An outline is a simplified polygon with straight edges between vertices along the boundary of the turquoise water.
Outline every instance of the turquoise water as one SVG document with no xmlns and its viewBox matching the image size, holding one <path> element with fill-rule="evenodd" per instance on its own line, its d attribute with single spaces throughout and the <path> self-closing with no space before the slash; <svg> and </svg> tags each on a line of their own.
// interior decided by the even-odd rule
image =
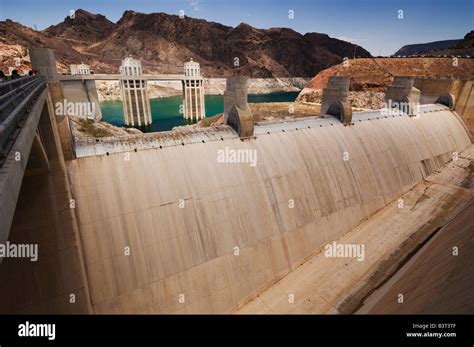
<svg viewBox="0 0 474 347">
<path fill-rule="evenodd" d="M 182 102 L 182 96 L 169 97 L 150 100 L 152 116 L 152 125 L 144 129 L 139 129 L 146 132 L 154 132 L 171 130 L 173 127 L 188 124 L 184 120 L 182 114 L 179 113 L 179 109 Z M 102 114 L 102 120 L 120 127 L 125 127 L 123 116 L 122 101 L 104 101 L 100 103 Z M 278 93 L 255 95 L 248 95 L 248 101 L 252 103 L 265 102 L 293 102 L 296 98 L 299 92 L 285 92 Z M 205 95 L 206 118 L 222 112 L 223 112 L 223 95 Z"/>
</svg>

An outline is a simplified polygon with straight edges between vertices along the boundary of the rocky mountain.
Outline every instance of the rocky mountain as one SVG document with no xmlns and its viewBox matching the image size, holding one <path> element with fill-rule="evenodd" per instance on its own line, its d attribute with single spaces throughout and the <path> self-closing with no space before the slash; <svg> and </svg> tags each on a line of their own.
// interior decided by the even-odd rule
<svg viewBox="0 0 474 347">
<path fill-rule="evenodd" d="M 466 34 L 464 38 L 453 47 L 453 50 L 458 51 L 458 50 L 462 50 L 467 54 L 474 56 L 474 31 L 470 31 L 470 32 Z"/>
<path fill-rule="evenodd" d="M 327 34 L 315 33 L 308 33 L 304 35 L 306 40 L 313 44 L 324 48 L 330 52 L 339 56 L 346 57 L 351 59 L 356 57 L 359 58 L 370 57 L 365 49 L 357 45 L 352 44 L 345 41 L 329 37 Z"/>
<path fill-rule="evenodd" d="M 422 44 L 408 45 L 403 47 L 394 54 L 396 55 L 404 55 L 421 54 L 433 56 L 445 56 L 443 55 L 452 56 L 464 56 L 468 55 L 472 57 L 474 54 L 474 31 L 471 31 L 465 35 L 463 39 L 459 40 L 453 40 L 439 41 L 430 43 Z"/>
<path fill-rule="evenodd" d="M 6 21 L 0 21 L 0 68 L 6 73 L 10 72 L 7 70 L 14 68 L 22 72 L 28 71 L 31 67 L 27 49 L 33 46 L 48 47 L 53 49 L 57 58 L 59 71 L 67 71 L 70 64 L 79 62 L 84 59 L 84 55 L 72 47 L 70 43 L 52 36 L 48 36 L 40 32 L 31 29 L 20 24 L 7 19 Z"/>
<path fill-rule="evenodd" d="M 236 28 L 200 19 L 159 13 L 145 14 L 127 10 L 116 24 L 99 14 L 93 14 L 83 10 L 76 10 L 74 18 L 66 17 L 64 21 L 39 32 L 9 20 L 0 23 L 0 51 L 10 51 L 7 46 L 18 45 L 25 53 L 27 47 L 34 46 L 50 47 L 54 50 L 59 64 L 58 69 L 64 73 L 68 72 L 68 65 L 83 62 L 89 64 L 96 73 L 116 73 L 123 58 L 129 54 L 142 60 L 145 72 L 178 73 L 182 72 L 182 63 L 192 58 L 200 63 L 204 75 L 208 77 L 223 77 L 238 74 L 256 78 L 275 77 L 309 77 L 324 69 L 341 62 L 344 57 L 353 57 L 354 53 L 361 57 L 370 57 L 370 53 L 361 47 L 348 42 L 332 38 L 325 34 L 309 33 L 304 35 L 287 28 L 258 29 L 242 22 Z M 8 66 L 14 57 L 0 53 L 0 64 Z M 27 67 L 29 58 L 25 55 L 20 57 Z"/>
<path fill-rule="evenodd" d="M 444 40 L 442 41 L 438 41 L 427 43 L 406 45 L 399 49 L 394 55 L 399 55 L 404 56 L 418 54 L 422 54 L 431 51 L 450 49 L 454 47 L 457 43 L 462 40 Z"/>
<path fill-rule="evenodd" d="M 90 43 L 97 42 L 106 38 L 112 33 L 114 27 L 114 23 L 108 20 L 105 16 L 98 14 L 93 14 L 80 9 L 75 11 L 74 15 L 66 17 L 62 23 L 55 25 L 49 27 L 43 31 L 47 36 L 60 38 L 73 41 L 78 40 L 85 44 Z"/>
</svg>

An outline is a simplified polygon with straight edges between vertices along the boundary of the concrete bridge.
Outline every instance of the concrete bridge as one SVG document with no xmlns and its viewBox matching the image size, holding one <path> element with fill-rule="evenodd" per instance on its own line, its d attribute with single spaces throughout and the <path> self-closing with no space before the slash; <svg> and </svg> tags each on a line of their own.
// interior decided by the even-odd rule
<svg viewBox="0 0 474 347">
<path fill-rule="evenodd" d="M 50 166 L 44 142 L 46 136 L 51 136 L 47 115 L 48 111 L 44 109 L 48 94 L 45 77 L 27 77 L 20 79 L 0 84 L 1 95 L 0 100 L 0 201 L 1 205 L 0 218 L 0 243 L 7 241 L 22 181 L 24 175 L 34 175 L 49 170 Z"/>
<path fill-rule="evenodd" d="M 63 82 L 72 81 L 100 80 L 126 80 L 131 78 L 118 74 L 89 74 L 87 75 L 59 75 L 59 80 Z M 186 78 L 184 74 L 159 74 L 157 75 L 145 74 L 140 75 L 140 79 L 151 81 L 182 81 Z"/>
<path fill-rule="evenodd" d="M 323 117 L 270 124 L 254 124 L 246 99 L 245 79 L 229 79 L 225 96 L 225 125 L 218 128 L 150 135 L 128 139 L 107 139 L 88 142 L 81 149 L 82 157 L 76 157 L 68 116 L 55 114 L 54 105 L 68 97 L 66 83 L 56 71 L 52 52 L 45 49 L 30 49 L 31 62 L 42 77 L 26 78 L 0 85 L 0 139 L 2 158 L 0 171 L 1 243 L 38 245 L 39 259 L 36 263 L 24 258 L 5 258 L 0 267 L 0 313 L 152 313 L 233 312 L 318 252 L 326 243 L 339 239 L 377 211 L 392 203 L 471 145 L 470 133 L 448 102 L 424 105 L 417 116 L 402 112 L 396 116 L 386 115 L 380 110 L 353 114 L 347 103 L 347 80 L 336 78 L 327 88 L 323 101 L 327 110 Z M 437 213 L 448 209 L 453 213 L 470 201 L 471 193 L 461 188 L 462 198 L 446 201 L 448 187 L 442 187 L 429 198 L 440 197 L 431 209 L 429 225 L 436 229 Z M 258 152 L 258 165 L 251 166 L 247 163 L 220 163 L 215 154 L 224 149 Z M 403 80 L 392 91 L 397 98 L 408 99 L 414 97 Z M 403 211 L 403 219 L 419 218 L 421 211 L 414 207 Z M 284 292 L 275 302 L 286 301 L 288 293 Z M 384 241 L 385 230 L 377 230 L 377 235 Z M 382 244 L 374 246 L 382 257 Z M 331 280 L 331 292 L 338 278 Z M 298 301 L 301 307 L 307 307 L 306 301 Z"/>
</svg>

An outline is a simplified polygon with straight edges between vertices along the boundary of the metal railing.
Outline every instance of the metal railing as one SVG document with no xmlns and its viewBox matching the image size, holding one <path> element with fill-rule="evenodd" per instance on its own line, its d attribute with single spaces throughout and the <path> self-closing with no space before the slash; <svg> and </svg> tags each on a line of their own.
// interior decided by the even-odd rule
<svg viewBox="0 0 474 347">
<path fill-rule="evenodd" d="M 7 156 L 14 142 L 25 122 L 31 110 L 41 93 L 46 87 L 45 77 L 35 76 L 25 77 L 2 83 L 0 83 L 0 166 L 2 166 L 4 160 Z"/>
</svg>

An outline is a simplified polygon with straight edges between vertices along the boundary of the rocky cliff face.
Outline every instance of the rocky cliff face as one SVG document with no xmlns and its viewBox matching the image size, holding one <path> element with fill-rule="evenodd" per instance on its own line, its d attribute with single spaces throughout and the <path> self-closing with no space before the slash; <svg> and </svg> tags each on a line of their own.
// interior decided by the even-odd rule
<svg viewBox="0 0 474 347">
<path fill-rule="evenodd" d="M 457 55 L 466 56 L 464 55 L 474 56 L 474 31 L 471 31 L 465 35 L 463 39 L 459 40 L 452 40 L 438 41 L 429 43 L 421 44 L 408 45 L 404 46 L 395 53 L 395 55 L 410 55 L 415 54 L 419 55 L 440 56 L 446 55 L 450 56 L 453 55 Z"/>
<path fill-rule="evenodd" d="M 406 45 L 399 49 L 394 55 L 406 55 L 421 54 L 426 53 L 431 51 L 440 50 L 450 49 L 454 47 L 461 40 L 445 40 L 443 41 L 437 41 L 428 43 L 420 44 L 416 44 Z"/>
<path fill-rule="evenodd" d="M 471 31 L 465 35 L 465 37 L 454 46 L 454 50 L 462 50 L 466 53 L 464 54 L 474 55 L 474 31 Z"/>
<path fill-rule="evenodd" d="M 42 32 L 34 31 L 12 21 L 0 22 L 0 43 L 7 45 L 19 45 L 25 49 L 31 46 L 49 47 L 54 49 L 61 72 L 66 73 L 70 64 L 83 62 L 89 64 L 96 73 L 116 73 L 123 58 L 130 54 L 142 60 L 145 72 L 178 73 L 182 72 L 182 64 L 191 58 L 199 62 L 206 77 L 226 77 L 232 75 L 244 75 L 255 78 L 282 77 L 309 77 L 324 69 L 341 62 L 344 57 L 351 57 L 355 54 L 362 57 L 371 56 L 366 50 L 350 43 L 332 38 L 325 34 L 311 33 L 303 35 L 287 28 L 258 29 L 243 23 L 234 28 L 205 20 L 158 13 L 144 14 L 131 11 L 126 11 L 118 22 L 114 24 L 102 15 L 89 13 L 83 10 L 77 10 L 73 19 L 67 16 L 63 22 L 49 27 Z M 9 65 L 8 60 L 2 65 Z"/>
<path fill-rule="evenodd" d="M 74 15 L 66 17 L 62 23 L 51 26 L 44 30 L 43 33 L 50 37 L 55 37 L 70 40 L 80 41 L 85 44 L 88 44 L 100 41 L 108 37 L 112 32 L 115 25 L 104 16 L 99 14 L 93 14 L 80 9 L 80 10 L 75 11 Z"/>
<path fill-rule="evenodd" d="M 0 21 L 0 67 L 5 73 L 9 73 L 9 68 L 14 68 L 18 70 L 22 73 L 27 72 L 31 67 L 27 49 L 35 46 L 44 47 L 48 47 L 54 50 L 58 65 L 58 70 L 64 72 L 69 71 L 69 64 L 79 63 L 86 57 L 82 53 L 72 47 L 71 44 L 62 39 L 51 36 L 51 37 L 10 20 Z"/>
<path fill-rule="evenodd" d="M 330 76 L 339 75 L 350 76 L 351 80 L 350 89 L 354 91 L 370 90 L 379 91 L 384 91 L 386 87 L 390 84 L 393 78 L 390 74 L 398 76 L 423 76 L 446 77 L 474 77 L 474 59 L 459 59 L 456 66 L 451 58 L 373 58 L 369 59 L 356 59 L 350 60 L 345 64 L 339 64 L 319 72 L 304 88 L 317 89 L 325 88 Z"/>
</svg>

